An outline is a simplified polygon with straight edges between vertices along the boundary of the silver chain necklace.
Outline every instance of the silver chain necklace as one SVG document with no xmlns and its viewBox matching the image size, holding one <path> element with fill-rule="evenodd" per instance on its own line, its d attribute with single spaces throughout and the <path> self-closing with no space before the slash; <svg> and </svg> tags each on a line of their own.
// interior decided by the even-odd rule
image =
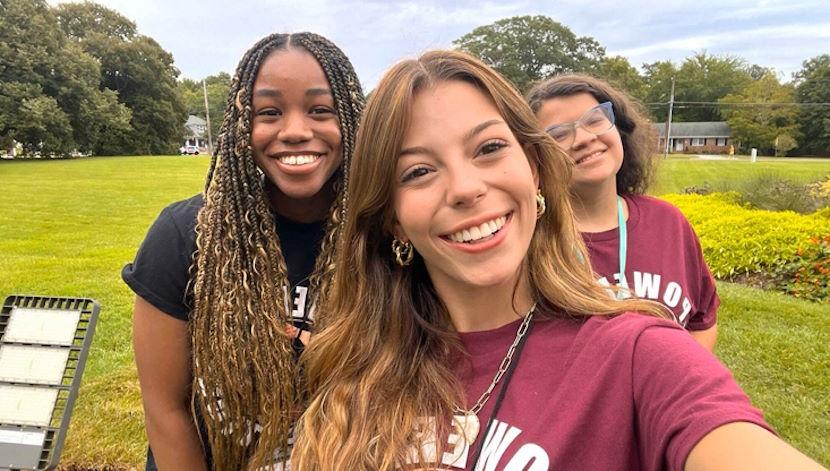
<svg viewBox="0 0 830 471">
<path fill-rule="evenodd" d="M 463 434 L 467 440 L 467 443 L 472 444 L 475 440 L 480 430 L 480 422 L 477 415 L 485 405 L 491 396 L 494 389 L 499 383 L 504 375 L 508 370 L 511 364 L 518 345 L 527 332 L 538 304 L 534 303 L 525 315 L 523 320 L 519 327 L 514 340 L 501 362 L 497 371 L 492 381 L 476 402 L 471 408 L 466 410 L 457 407 L 455 412 L 460 415 L 455 418 Z"/>
</svg>

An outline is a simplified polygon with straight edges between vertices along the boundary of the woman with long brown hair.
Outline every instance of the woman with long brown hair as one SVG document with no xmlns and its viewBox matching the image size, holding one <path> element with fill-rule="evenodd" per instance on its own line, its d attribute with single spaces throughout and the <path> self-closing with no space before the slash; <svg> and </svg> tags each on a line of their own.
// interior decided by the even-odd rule
<svg viewBox="0 0 830 471">
<path fill-rule="evenodd" d="M 461 53 L 437 51 L 394 65 L 374 91 L 362 119 L 351 172 L 350 199 L 325 323 L 303 355 L 311 401 L 299 423 L 291 465 L 296 470 L 483 469 L 681 469 L 703 469 L 710 459 L 728 467 L 732 460 L 760 468 L 788 463 L 789 469 L 811 466 L 810 461 L 775 437 L 726 370 L 669 319 L 663 307 L 650 301 L 612 299 L 594 279 L 569 206 L 568 187 L 572 164 L 541 129 L 523 98 L 501 77 L 479 61 Z"/>
<path fill-rule="evenodd" d="M 622 287 L 617 293 L 622 296 L 636 296 L 661 302 L 701 345 L 712 352 L 717 338 L 717 310 L 720 303 L 714 280 L 705 261 L 697 235 L 679 209 L 667 202 L 645 194 L 652 180 L 657 139 L 651 123 L 646 119 L 641 106 L 624 92 L 597 78 L 580 74 L 565 74 L 548 79 L 535 85 L 528 94 L 528 102 L 542 125 L 574 162 L 571 183 L 571 199 L 577 226 L 588 248 L 590 262 L 601 282 Z"/>
<path fill-rule="evenodd" d="M 351 63 L 339 48 L 325 38 L 311 33 L 268 35 L 244 54 L 233 79 L 217 148 L 211 162 L 204 193 L 166 207 L 150 229 L 134 261 L 123 269 L 122 277 L 136 294 L 134 313 L 134 347 L 151 450 L 147 469 L 178 470 L 220 469 L 254 470 L 285 460 L 289 448 L 290 428 L 298 413 L 296 358 L 315 320 L 315 310 L 330 286 L 336 244 L 347 199 L 348 169 L 364 97 Z"/>
</svg>

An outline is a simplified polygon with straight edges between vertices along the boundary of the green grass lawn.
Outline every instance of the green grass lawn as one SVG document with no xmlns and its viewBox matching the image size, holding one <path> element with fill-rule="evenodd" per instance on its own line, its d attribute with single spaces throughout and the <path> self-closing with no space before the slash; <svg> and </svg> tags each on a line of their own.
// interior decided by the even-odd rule
<svg viewBox="0 0 830 471">
<path fill-rule="evenodd" d="M 679 192 L 689 186 L 701 186 L 705 183 L 721 188 L 728 189 L 740 180 L 754 175 L 773 174 L 798 182 L 809 182 L 818 180 L 830 173 L 830 159 L 765 158 L 753 163 L 746 157 L 737 157 L 732 160 L 703 160 L 687 155 L 670 155 L 668 159 L 659 158 L 657 177 L 650 193 L 657 195 Z"/>
<path fill-rule="evenodd" d="M 131 467 L 142 466 L 146 447 L 140 398 L 130 343 L 132 293 L 120 280 L 120 268 L 133 257 L 150 224 L 164 205 L 200 192 L 209 161 L 207 156 L 93 158 L 61 161 L 0 161 L 0 297 L 12 294 L 37 294 L 93 297 L 102 304 L 101 316 L 62 461 L 66 464 Z M 825 465 L 830 465 L 830 377 L 830 305 L 820 305 L 736 285 L 721 283 L 720 336 L 717 353 L 783 438 Z M 660 194 L 718 178 L 737 178 L 755 170 L 749 165 L 765 165 L 798 179 L 817 179 L 830 170 L 830 161 L 755 163 L 669 159 L 659 172 Z"/>
</svg>

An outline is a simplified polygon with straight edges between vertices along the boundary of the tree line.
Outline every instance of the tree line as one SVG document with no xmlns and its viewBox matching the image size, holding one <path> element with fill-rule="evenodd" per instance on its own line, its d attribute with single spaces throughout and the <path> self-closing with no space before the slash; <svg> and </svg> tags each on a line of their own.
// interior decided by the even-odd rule
<svg viewBox="0 0 830 471">
<path fill-rule="evenodd" d="M 74 152 L 97 155 L 163 154 L 176 152 L 185 134 L 183 125 L 189 113 L 205 118 L 204 93 L 206 89 L 213 136 L 217 136 L 226 105 L 231 76 L 223 71 L 205 78 L 203 82 L 180 77 L 172 56 L 151 38 L 137 33 L 136 24 L 115 11 L 91 2 L 66 3 L 51 7 L 43 0 L 0 0 L 0 151 L 18 142 L 26 155 L 67 155 Z M 477 28 L 454 41 L 453 45 L 479 57 L 525 91 L 535 82 L 556 74 L 571 72 L 587 73 L 608 80 L 645 104 L 654 122 L 665 122 L 672 79 L 675 83 L 674 121 L 728 121 L 735 140 L 770 153 L 775 149 L 799 154 L 830 155 L 830 55 L 822 55 L 805 61 L 801 70 L 787 83 L 773 70 L 733 56 L 696 53 L 677 64 L 667 60 L 643 64 L 640 71 L 624 57 L 607 55 L 604 47 L 594 38 L 574 34 L 569 28 L 545 16 L 514 16 Z"/>
<path fill-rule="evenodd" d="M 567 27 L 545 16 L 521 16 L 504 19 L 478 28 L 454 41 L 454 45 L 477 56 L 503 74 L 522 91 L 526 91 L 533 83 L 559 73 L 584 73 L 603 78 L 645 104 L 653 122 L 666 122 L 672 81 L 676 83 L 672 121 L 728 121 L 735 140 L 740 141 L 745 148 L 753 147 L 770 154 L 776 151 L 802 155 L 830 155 L 830 55 L 824 54 L 804 61 L 802 68 L 786 84 L 775 70 L 729 55 L 711 55 L 704 52 L 695 53 L 678 64 L 668 60 L 642 64 L 642 73 L 623 56 L 607 56 L 604 47 L 592 37 L 578 37 Z"/>
<path fill-rule="evenodd" d="M 91 2 L 61 4 L 51 8 L 44 0 L 5 0 L 0 3 L 0 148 L 8 149 L 14 141 L 22 145 L 24 153 L 39 155 L 67 155 L 73 152 L 98 155 L 170 153 L 178 148 L 182 137 L 186 111 L 177 79 L 179 75 L 171 55 L 150 37 L 138 34 L 135 23 L 112 10 Z"/>
</svg>

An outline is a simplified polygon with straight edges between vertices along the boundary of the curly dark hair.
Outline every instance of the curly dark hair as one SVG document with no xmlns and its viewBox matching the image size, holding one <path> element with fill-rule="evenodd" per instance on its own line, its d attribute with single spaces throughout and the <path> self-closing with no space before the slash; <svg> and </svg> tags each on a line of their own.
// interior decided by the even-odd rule
<svg viewBox="0 0 830 471">
<path fill-rule="evenodd" d="M 364 97 L 358 78 L 349 60 L 337 46 L 320 35 L 305 33 L 274 34 L 262 39 L 244 54 L 233 78 L 216 151 L 212 159 L 204 191 L 205 203 L 197 218 L 197 250 L 191 270 L 192 307 L 190 325 L 194 382 L 193 395 L 203 414 L 214 470 L 254 470 L 273 465 L 276 450 L 287 456 L 292 421 L 296 416 L 298 401 L 298 374 L 290 337 L 284 330 L 291 320 L 286 301 L 288 282 L 287 269 L 261 172 L 256 164 L 251 144 L 253 87 L 262 62 L 273 52 L 296 48 L 306 51 L 316 59 L 330 84 L 342 136 L 343 163 L 332 179 L 337 195 L 332 205 L 324 239 L 309 282 L 312 309 L 318 305 L 331 287 L 336 248 L 348 199 L 348 173 Z M 256 425 L 261 426 L 259 433 L 253 433 Z"/>
<path fill-rule="evenodd" d="M 581 93 L 589 94 L 600 103 L 608 101 L 612 103 L 615 117 L 615 124 L 621 136 L 624 154 L 622 166 L 616 175 L 617 191 L 621 194 L 644 194 L 653 180 L 657 136 L 641 104 L 624 92 L 620 91 L 601 79 L 582 74 L 567 74 L 553 77 L 534 85 L 525 97 L 534 113 L 538 113 L 545 101 L 550 99 L 575 95 Z"/>
</svg>

